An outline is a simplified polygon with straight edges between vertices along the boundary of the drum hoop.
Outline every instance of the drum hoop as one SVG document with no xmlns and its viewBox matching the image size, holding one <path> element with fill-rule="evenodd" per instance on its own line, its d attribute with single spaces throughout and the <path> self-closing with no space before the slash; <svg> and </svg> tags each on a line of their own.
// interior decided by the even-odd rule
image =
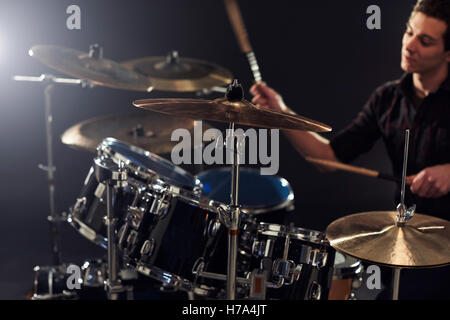
<svg viewBox="0 0 450 320">
<path fill-rule="evenodd" d="M 292 230 L 297 231 L 302 231 L 302 233 L 296 233 L 291 231 L 285 230 L 281 227 L 289 228 L 291 227 L 283 225 L 261 222 L 260 222 L 258 228 L 258 233 L 264 235 L 280 237 L 286 237 L 288 234 L 292 239 L 296 239 L 310 242 L 320 244 L 327 244 L 326 238 L 324 233 L 315 230 L 307 229 L 296 227 Z M 271 230 L 270 227 L 273 226 L 280 226 L 279 230 Z"/>
<path fill-rule="evenodd" d="M 167 285 L 186 291 L 193 291 L 193 285 L 190 281 L 170 272 L 167 272 L 157 267 L 152 265 L 148 265 L 141 262 L 138 262 L 135 267 L 137 271 L 143 274 L 161 282 Z"/>
<path fill-rule="evenodd" d="M 160 185 L 164 186 L 168 189 L 173 189 L 176 194 L 177 188 L 183 189 L 183 193 L 189 193 L 194 196 L 200 193 L 203 187 L 199 179 L 193 176 L 186 171 L 163 158 L 151 152 L 129 144 L 114 138 L 109 138 L 104 139 L 98 146 L 97 151 L 99 156 L 108 157 L 115 163 L 118 164 L 118 161 L 123 161 L 127 168 L 131 169 L 135 175 L 144 179 L 150 184 L 157 183 Z M 137 164 L 135 163 L 125 155 L 114 149 L 108 144 L 112 142 L 119 143 L 125 145 L 130 151 L 135 152 L 142 156 L 148 157 L 150 159 L 155 159 L 171 166 L 178 173 L 188 178 L 192 178 L 193 186 L 188 186 L 176 181 L 172 178 L 166 177 L 151 169 Z M 176 188 L 170 188 L 174 186 Z"/>
<path fill-rule="evenodd" d="M 289 193 L 285 200 L 284 199 L 281 203 L 270 206 L 241 206 L 241 212 L 250 215 L 257 215 L 283 209 L 288 207 L 294 204 L 294 200 L 295 198 L 293 190 L 289 182 L 284 178 L 280 176 L 276 175 L 275 176 L 278 180 L 283 182 L 289 189 Z M 211 172 L 224 171 L 229 171 L 229 168 L 214 168 L 203 171 L 199 174 L 195 176 L 199 181 L 199 175 Z M 260 170 L 252 168 L 245 167 L 238 169 L 241 171 L 252 172 L 256 173 Z"/>
<path fill-rule="evenodd" d="M 100 246 L 105 249 L 107 249 L 107 239 L 100 235 L 94 230 L 85 224 L 77 218 L 71 213 L 70 215 L 69 213 L 67 220 L 72 227 L 73 227 L 82 235 L 87 239 Z"/>
</svg>

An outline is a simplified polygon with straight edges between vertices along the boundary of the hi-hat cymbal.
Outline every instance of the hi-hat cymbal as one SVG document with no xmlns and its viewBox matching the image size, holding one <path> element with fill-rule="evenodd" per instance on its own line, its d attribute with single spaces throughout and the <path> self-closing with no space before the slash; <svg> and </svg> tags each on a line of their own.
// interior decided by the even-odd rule
<svg viewBox="0 0 450 320">
<path fill-rule="evenodd" d="M 294 130 L 306 130 L 316 132 L 326 132 L 331 131 L 331 127 L 325 124 L 296 115 L 289 114 L 258 107 L 251 103 L 245 100 L 235 101 L 230 101 L 225 98 L 220 98 L 213 100 L 189 99 L 145 99 L 133 101 L 133 105 L 147 110 L 198 120 L 205 120 L 229 123 L 232 122 L 242 125 L 268 128 Z"/>
<path fill-rule="evenodd" d="M 171 153 L 172 149 L 178 142 L 171 140 L 172 131 L 179 128 L 183 128 L 189 130 L 193 135 L 194 122 L 193 120 L 174 117 L 170 117 L 156 113 L 138 112 L 117 114 L 102 116 L 86 120 L 71 127 L 64 132 L 61 139 L 63 143 L 72 147 L 89 151 L 94 152 L 103 139 L 108 137 L 112 137 L 157 154 Z M 210 127 L 203 124 L 204 129 Z"/>
<path fill-rule="evenodd" d="M 173 51 L 166 57 L 161 56 L 153 57 L 146 57 L 124 62 L 121 64 L 125 67 L 135 72 L 148 78 L 152 84 L 155 90 L 182 92 L 190 92 L 222 86 L 228 85 L 232 80 L 232 73 L 224 68 L 212 63 L 190 58 L 180 58 L 177 52 Z"/>
<path fill-rule="evenodd" d="M 397 211 L 379 211 L 359 213 L 343 217 L 333 222 L 327 227 L 326 235 L 332 247 L 337 250 L 360 259 L 379 264 L 402 268 L 435 267 L 450 264 L 450 222 L 431 216 L 420 214 L 416 214 L 402 226 L 396 226 Z"/>
<path fill-rule="evenodd" d="M 29 54 L 34 57 L 42 63 L 62 73 L 102 86 L 135 91 L 148 92 L 152 91 L 152 85 L 148 78 L 138 74 L 111 60 L 105 59 L 97 55 L 76 50 L 52 45 L 40 45 L 31 47 Z"/>
</svg>

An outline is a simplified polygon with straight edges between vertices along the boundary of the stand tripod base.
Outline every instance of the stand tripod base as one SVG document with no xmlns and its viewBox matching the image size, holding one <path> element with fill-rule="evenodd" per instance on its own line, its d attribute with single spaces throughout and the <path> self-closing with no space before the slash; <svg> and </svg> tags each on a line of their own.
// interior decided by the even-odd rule
<svg viewBox="0 0 450 320">
<path fill-rule="evenodd" d="M 35 276 L 34 279 L 34 283 L 32 293 L 29 298 L 32 300 L 78 300 L 79 296 L 75 290 L 69 290 L 67 286 L 67 281 L 70 275 L 67 272 L 68 263 L 56 266 L 38 266 L 34 267 Z"/>
</svg>

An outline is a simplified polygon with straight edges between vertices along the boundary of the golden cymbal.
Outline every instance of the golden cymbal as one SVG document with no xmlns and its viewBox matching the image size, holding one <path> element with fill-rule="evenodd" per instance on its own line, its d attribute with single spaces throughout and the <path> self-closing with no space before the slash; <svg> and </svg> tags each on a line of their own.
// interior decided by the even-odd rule
<svg viewBox="0 0 450 320">
<path fill-rule="evenodd" d="M 83 149 L 91 152 L 95 152 L 98 145 L 107 137 L 112 137 L 157 154 L 171 153 L 172 148 L 179 142 L 171 140 L 172 131 L 179 128 L 184 128 L 189 130 L 193 136 L 194 120 L 173 117 L 169 117 L 158 113 L 142 112 L 132 112 L 134 113 L 114 114 L 92 118 L 79 123 L 66 130 L 61 137 L 62 143 L 77 149 Z M 209 126 L 203 124 L 203 129 L 206 130 Z"/>
<path fill-rule="evenodd" d="M 333 222 L 327 227 L 326 235 L 332 247 L 339 251 L 357 258 L 379 264 L 402 268 L 435 267 L 450 264 L 450 222 L 431 216 L 420 214 L 416 214 L 402 226 L 397 226 L 396 221 L 397 211 L 376 211 L 353 214 L 339 219 Z"/>
<path fill-rule="evenodd" d="M 91 53 L 86 53 L 81 51 L 52 45 L 39 45 L 32 47 L 29 51 L 30 56 L 34 57 L 42 63 L 62 73 L 102 86 L 135 91 L 149 92 L 153 89 L 149 79 L 138 74 L 113 61 L 99 57 Z"/>
<path fill-rule="evenodd" d="M 179 58 L 175 50 L 166 57 L 161 56 L 153 57 L 146 57 L 124 62 L 121 64 L 125 67 L 139 74 L 148 78 L 152 84 L 155 90 L 182 92 L 191 92 L 214 87 L 228 85 L 232 80 L 232 76 L 231 72 L 222 67 L 212 63 L 190 58 Z"/>
<path fill-rule="evenodd" d="M 220 98 L 213 100 L 189 99 L 145 99 L 133 101 L 133 105 L 148 110 L 198 120 L 206 120 L 229 123 L 232 122 L 242 125 L 268 128 L 294 130 L 306 130 L 316 132 L 326 132 L 331 131 L 331 127 L 325 124 L 296 115 L 289 114 L 258 107 L 251 103 L 245 100 L 235 101 L 230 101 L 225 98 Z"/>
</svg>

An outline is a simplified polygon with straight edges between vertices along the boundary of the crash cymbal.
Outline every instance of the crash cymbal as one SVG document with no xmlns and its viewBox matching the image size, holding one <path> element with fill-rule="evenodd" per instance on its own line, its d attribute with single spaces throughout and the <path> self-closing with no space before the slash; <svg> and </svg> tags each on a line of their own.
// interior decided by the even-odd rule
<svg viewBox="0 0 450 320">
<path fill-rule="evenodd" d="M 156 90 L 182 92 L 190 92 L 222 86 L 228 85 L 232 80 L 232 76 L 231 72 L 217 65 L 212 63 L 190 58 L 180 58 L 177 52 L 173 51 L 166 57 L 161 56 L 155 57 L 146 57 L 124 62 L 121 64 L 125 67 L 139 74 L 148 78 Z"/>
<path fill-rule="evenodd" d="M 240 125 L 253 126 L 267 128 L 295 130 L 306 130 L 316 132 L 326 132 L 331 131 L 331 127 L 325 124 L 299 116 L 275 111 L 259 107 L 245 100 L 235 101 L 230 101 L 226 98 L 220 98 L 213 100 L 189 99 L 149 99 L 137 100 L 132 103 L 136 106 L 148 110 L 198 120 L 206 120 L 229 123 L 233 122 Z"/>
<path fill-rule="evenodd" d="M 343 217 L 333 222 L 327 227 L 326 235 L 332 247 L 339 251 L 357 258 L 379 264 L 402 268 L 435 267 L 450 264 L 450 222 L 445 220 L 422 214 L 416 214 L 402 226 L 397 226 L 396 221 L 397 211 L 378 211 L 359 213 Z"/>
<path fill-rule="evenodd" d="M 95 49 L 98 47 L 92 46 L 89 53 L 67 48 L 51 45 L 39 45 L 32 47 L 29 51 L 30 56 L 34 57 L 42 63 L 62 73 L 102 86 L 135 91 L 148 92 L 152 90 L 152 86 L 148 78 L 138 74 L 111 60 L 105 59 L 101 57 L 101 49 Z"/>
<path fill-rule="evenodd" d="M 194 125 L 193 120 L 174 117 L 170 117 L 156 113 L 144 112 L 132 112 L 134 113 L 116 114 L 102 116 L 86 120 L 71 127 L 64 132 L 61 139 L 63 143 L 72 147 L 89 151 L 94 152 L 103 139 L 108 137 L 112 137 L 157 154 L 171 153 L 172 148 L 179 142 L 171 141 L 172 131 L 178 128 L 185 128 L 192 132 Z M 203 129 L 209 127 L 203 124 Z"/>
</svg>

